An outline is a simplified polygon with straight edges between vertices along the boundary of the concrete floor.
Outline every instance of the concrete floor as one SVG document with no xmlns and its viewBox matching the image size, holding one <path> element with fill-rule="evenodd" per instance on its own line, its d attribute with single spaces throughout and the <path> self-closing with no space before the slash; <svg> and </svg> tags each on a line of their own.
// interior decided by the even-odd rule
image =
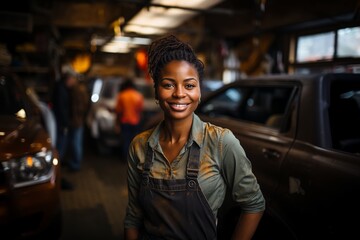
<svg viewBox="0 0 360 240">
<path fill-rule="evenodd" d="M 108 240 L 115 239 L 123 239 L 123 222 L 127 200 L 126 170 L 127 164 L 118 157 L 116 153 L 110 155 L 102 156 L 97 154 L 92 145 L 87 143 L 85 146 L 85 151 L 82 169 L 78 172 L 69 172 L 65 166 L 62 167 L 62 171 L 63 177 L 74 185 L 74 190 L 61 190 L 61 196 L 63 215 L 63 225 L 62 240 L 85 239 L 89 240 L 94 239 Z"/>
</svg>

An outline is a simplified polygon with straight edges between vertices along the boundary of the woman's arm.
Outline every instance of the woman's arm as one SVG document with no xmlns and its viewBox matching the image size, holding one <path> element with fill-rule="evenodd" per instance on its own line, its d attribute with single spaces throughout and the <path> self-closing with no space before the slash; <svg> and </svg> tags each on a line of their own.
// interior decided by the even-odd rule
<svg viewBox="0 0 360 240">
<path fill-rule="evenodd" d="M 128 228 L 126 229 L 125 230 L 125 240 L 138 240 L 139 238 L 139 232 L 137 228 Z"/>
<path fill-rule="evenodd" d="M 233 234 L 233 240 L 251 239 L 255 232 L 262 217 L 265 207 L 265 201 L 259 185 L 255 176 L 252 170 L 251 162 L 247 157 L 245 152 L 240 143 L 230 131 L 230 134 L 225 134 L 223 141 L 223 166 L 222 166 L 224 178 L 229 188 L 231 188 L 233 200 L 241 206 L 242 212 L 239 218 L 237 225 Z"/>
<path fill-rule="evenodd" d="M 232 237 L 232 240 L 248 240 L 252 239 L 253 236 L 262 217 L 263 213 L 264 212 L 259 212 L 257 213 L 241 213 L 237 224 Z"/>
</svg>

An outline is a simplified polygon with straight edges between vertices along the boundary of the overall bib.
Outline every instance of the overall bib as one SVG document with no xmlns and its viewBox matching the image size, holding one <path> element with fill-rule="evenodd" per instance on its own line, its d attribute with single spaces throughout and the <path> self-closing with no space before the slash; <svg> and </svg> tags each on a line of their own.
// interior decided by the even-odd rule
<svg viewBox="0 0 360 240">
<path fill-rule="evenodd" d="M 170 239 L 193 240 L 216 240 L 216 219 L 207 201 L 198 184 L 198 180 L 200 148 L 196 143 L 193 143 L 190 149 L 189 158 L 187 164 L 186 175 L 186 179 L 174 179 L 170 180 L 156 179 L 149 176 L 150 170 L 154 156 L 152 148 L 148 146 L 142 179 L 142 184 L 140 188 L 139 200 L 144 212 L 144 231 L 141 239 Z"/>
</svg>

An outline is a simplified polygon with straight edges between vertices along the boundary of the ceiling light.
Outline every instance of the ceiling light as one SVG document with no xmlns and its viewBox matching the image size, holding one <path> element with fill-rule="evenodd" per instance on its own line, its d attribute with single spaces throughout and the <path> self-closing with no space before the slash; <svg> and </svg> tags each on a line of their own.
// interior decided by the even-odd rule
<svg viewBox="0 0 360 240">
<path fill-rule="evenodd" d="M 115 53 L 126 53 L 130 52 L 130 48 L 127 43 L 125 43 L 121 42 L 121 43 L 110 42 L 108 43 L 102 47 L 102 51 L 104 52 Z"/>
<path fill-rule="evenodd" d="M 151 39 L 147 38 L 134 37 L 120 36 L 115 36 L 113 39 L 102 47 L 102 51 L 106 52 L 117 53 L 126 53 L 130 52 L 131 48 L 135 48 L 139 46 L 140 45 L 148 45 L 151 43 Z"/>
<path fill-rule="evenodd" d="M 113 38 L 113 42 L 123 42 L 135 45 L 149 45 L 151 43 L 151 39 L 147 38 L 134 37 L 120 36 L 116 36 Z"/>
<path fill-rule="evenodd" d="M 194 0 L 190 1 L 176 0 L 153 0 L 150 5 L 150 7 L 144 8 L 127 23 L 124 28 L 124 32 L 135 32 L 135 33 L 148 35 L 153 34 L 163 34 L 172 29 L 177 27 L 183 23 L 187 20 L 196 15 L 200 10 L 204 10 L 210 8 L 215 5 L 223 1 L 224 0 Z"/>
</svg>

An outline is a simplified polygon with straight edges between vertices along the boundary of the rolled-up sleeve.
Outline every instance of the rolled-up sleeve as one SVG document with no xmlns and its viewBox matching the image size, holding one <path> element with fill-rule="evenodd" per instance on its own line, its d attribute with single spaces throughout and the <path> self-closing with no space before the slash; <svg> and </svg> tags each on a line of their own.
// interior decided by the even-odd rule
<svg viewBox="0 0 360 240">
<path fill-rule="evenodd" d="M 245 152 L 239 141 L 230 130 L 225 130 L 223 134 L 223 138 L 220 144 L 220 156 L 223 160 L 222 163 L 223 175 L 229 189 L 231 189 L 233 200 L 239 204 L 244 212 L 252 213 L 264 211 L 265 207 L 265 201 L 256 177 L 253 173 L 251 163 L 247 157 Z"/>
</svg>

